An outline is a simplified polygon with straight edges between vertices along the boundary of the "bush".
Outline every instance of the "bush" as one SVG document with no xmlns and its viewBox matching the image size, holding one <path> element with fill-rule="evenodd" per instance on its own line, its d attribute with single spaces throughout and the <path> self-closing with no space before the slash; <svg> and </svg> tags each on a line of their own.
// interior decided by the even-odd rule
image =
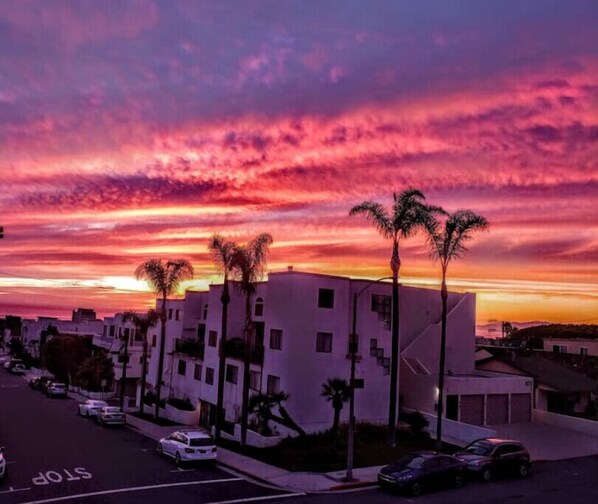
<svg viewBox="0 0 598 504">
<path fill-rule="evenodd" d="M 179 410 L 184 411 L 194 411 L 195 407 L 192 404 L 189 398 L 182 399 L 180 398 L 173 397 L 168 399 L 167 403 L 173 407 Z"/>
<path fill-rule="evenodd" d="M 418 411 L 413 412 L 403 413 L 401 416 L 402 420 L 408 424 L 409 424 L 411 432 L 416 435 L 421 435 L 425 429 L 429 424 L 428 420 Z"/>
</svg>

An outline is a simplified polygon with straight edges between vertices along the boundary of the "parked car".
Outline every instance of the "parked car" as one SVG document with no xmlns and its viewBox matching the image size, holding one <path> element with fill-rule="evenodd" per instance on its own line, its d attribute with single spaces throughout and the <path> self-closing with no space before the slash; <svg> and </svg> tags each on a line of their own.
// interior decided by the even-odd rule
<svg viewBox="0 0 598 504">
<path fill-rule="evenodd" d="M 383 488 L 401 490 L 406 490 L 414 496 L 420 495 L 424 490 L 434 487 L 444 487 L 451 486 L 457 488 L 463 487 L 464 481 L 464 463 L 452 456 L 432 451 L 421 451 L 412 453 L 404 456 L 395 463 L 382 468 L 378 474 L 378 482 Z"/>
<path fill-rule="evenodd" d="M 0 483 L 1 483 L 6 479 L 7 475 L 7 467 L 6 460 L 3 453 L 5 448 L 1 447 L 0 448 Z"/>
<path fill-rule="evenodd" d="M 52 383 L 53 378 L 46 376 L 41 376 L 36 384 L 36 389 L 41 391 L 46 394 L 48 386 Z"/>
<path fill-rule="evenodd" d="M 96 400 L 88 399 L 83 403 L 79 404 L 78 410 L 78 414 L 83 416 L 90 417 L 96 417 L 99 410 L 104 407 L 108 406 L 108 403 L 102 400 Z"/>
<path fill-rule="evenodd" d="M 160 440 L 157 447 L 158 453 L 167 455 L 173 458 L 178 466 L 181 462 L 201 461 L 215 461 L 217 457 L 217 449 L 214 439 L 208 434 L 203 431 L 195 429 L 182 429 L 174 432 Z"/>
<path fill-rule="evenodd" d="M 22 360 L 20 359 L 11 358 L 10 360 L 4 363 L 4 369 L 8 370 L 10 372 L 13 367 L 18 364 L 24 364 Z"/>
<path fill-rule="evenodd" d="M 46 391 L 46 395 L 49 397 L 67 397 L 67 389 L 66 384 L 57 382 L 52 382 L 47 385 Z"/>
<path fill-rule="evenodd" d="M 13 374 L 25 374 L 27 370 L 24 364 L 17 363 L 9 369 L 9 372 Z"/>
<path fill-rule="evenodd" d="M 97 422 L 101 425 L 126 425 L 126 417 L 119 407 L 107 406 L 103 406 L 97 411 L 96 418 Z"/>
<path fill-rule="evenodd" d="M 507 475 L 516 475 L 520 477 L 526 477 L 531 469 L 531 462 L 529 453 L 519 441 L 491 438 L 477 439 L 454 456 L 466 464 L 466 471 L 475 477 L 487 482 L 498 476 Z"/>
</svg>

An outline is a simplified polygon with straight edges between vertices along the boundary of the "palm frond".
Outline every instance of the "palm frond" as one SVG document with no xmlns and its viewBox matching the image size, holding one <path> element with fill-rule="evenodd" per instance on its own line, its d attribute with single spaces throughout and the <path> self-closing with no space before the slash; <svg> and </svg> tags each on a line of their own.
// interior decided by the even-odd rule
<svg viewBox="0 0 598 504">
<path fill-rule="evenodd" d="M 358 214 L 365 214 L 368 220 L 371 221 L 374 226 L 383 237 L 388 238 L 393 238 L 393 230 L 392 221 L 386 209 L 380 203 L 369 201 L 365 201 L 360 204 L 355 206 L 350 209 L 349 214 L 351 216 Z"/>
<path fill-rule="evenodd" d="M 136 268 L 135 273 L 136 278 L 146 280 L 155 293 L 163 296 L 167 296 L 174 292 L 179 285 L 181 281 L 193 278 L 193 266 L 186 260 L 180 259 L 165 261 L 153 258 L 141 264 Z"/>
<path fill-rule="evenodd" d="M 231 259 L 236 246 L 235 242 L 215 233 L 210 239 L 208 243 L 208 249 L 212 255 L 212 260 L 220 272 L 227 275 L 230 268 Z"/>
</svg>

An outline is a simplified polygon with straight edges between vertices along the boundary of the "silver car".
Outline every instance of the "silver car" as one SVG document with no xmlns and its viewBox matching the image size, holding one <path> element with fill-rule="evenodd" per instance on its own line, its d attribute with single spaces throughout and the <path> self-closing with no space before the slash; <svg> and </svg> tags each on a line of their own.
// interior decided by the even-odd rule
<svg viewBox="0 0 598 504">
<path fill-rule="evenodd" d="M 67 397 L 67 388 L 65 383 L 52 382 L 46 389 L 46 395 L 49 397 Z"/>
<path fill-rule="evenodd" d="M 126 417 L 119 407 L 106 406 L 99 409 L 97 413 L 96 418 L 97 422 L 101 425 L 126 425 Z"/>
<path fill-rule="evenodd" d="M 104 407 L 109 406 L 106 402 L 102 400 L 96 400 L 88 399 L 83 403 L 79 404 L 78 410 L 78 414 L 82 416 L 89 417 L 96 417 L 99 410 Z"/>
</svg>

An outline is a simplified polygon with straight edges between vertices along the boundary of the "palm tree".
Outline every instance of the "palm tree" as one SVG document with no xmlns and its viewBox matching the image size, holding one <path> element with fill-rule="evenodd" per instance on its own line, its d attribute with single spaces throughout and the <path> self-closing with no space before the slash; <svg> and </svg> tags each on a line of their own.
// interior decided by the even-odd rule
<svg viewBox="0 0 598 504">
<path fill-rule="evenodd" d="M 167 297 L 173 293 L 178 287 L 181 282 L 193 278 L 193 266 L 186 260 L 182 259 L 168 260 L 156 259 L 154 258 L 147 261 L 138 266 L 135 273 L 137 279 L 145 279 L 157 295 L 161 296 L 162 300 L 160 313 L 161 329 L 161 333 L 156 390 L 155 418 L 158 419 L 163 372 L 166 331 L 166 305 Z"/>
<path fill-rule="evenodd" d="M 245 296 L 244 357 L 241 422 L 241 445 L 245 446 L 246 442 L 248 418 L 249 386 L 251 351 L 254 344 L 254 327 L 251 314 L 251 300 L 257 289 L 256 283 L 263 275 L 269 248 L 273 241 L 272 236 L 266 232 L 257 236 L 246 245 L 235 247 L 231 261 L 231 272 L 237 283 L 235 284 Z"/>
<path fill-rule="evenodd" d="M 388 443 L 394 446 L 396 441 L 397 387 L 399 351 L 399 294 L 398 281 L 401 262 L 399 254 L 399 247 L 400 239 L 411 237 L 415 232 L 424 227 L 431 215 L 442 210 L 438 208 L 424 204 L 425 197 L 420 190 L 410 188 L 398 194 L 393 192 L 394 203 L 388 211 L 378 202 L 366 201 L 351 208 L 349 215 L 365 214 L 384 238 L 391 240 L 393 248 L 390 264 L 392 272 L 392 322 L 391 345 L 391 362 L 388 425 Z"/>
<path fill-rule="evenodd" d="M 224 420 L 223 403 L 226 357 L 225 348 L 227 338 L 228 316 L 228 305 L 230 301 L 229 284 L 229 275 L 231 271 L 231 264 L 233 253 L 237 247 L 236 243 L 216 234 L 212 236 L 208 244 L 208 248 L 212 254 L 212 260 L 223 274 L 224 278 L 223 288 L 221 296 L 222 309 L 221 320 L 221 335 L 219 347 L 219 358 L 218 381 L 215 433 L 215 440 L 219 442 L 221 435 L 222 424 Z"/>
<path fill-rule="evenodd" d="M 147 371 L 147 362 L 148 344 L 147 335 L 149 328 L 155 326 L 159 318 L 159 313 L 155 310 L 149 310 L 145 316 L 141 316 L 132 311 L 125 312 L 123 316 L 123 322 L 132 321 L 136 328 L 143 336 L 143 349 L 142 362 L 141 385 L 139 409 L 139 413 L 143 415 L 143 409 L 145 394 Z"/>
<path fill-rule="evenodd" d="M 446 280 L 447 269 L 451 261 L 460 257 L 466 252 L 466 242 L 472 239 L 472 232 L 488 228 L 488 221 L 483 217 L 469 210 L 458 210 L 455 212 L 447 215 L 443 225 L 434 218 L 429 220 L 427 226 L 430 255 L 432 260 L 440 263 L 442 271 L 441 295 L 442 303 L 441 335 L 440 348 L 438 392 L 439 396 L 438 401 L 436 442 L 439 449 L 442 445 L 442 419 L 444 408 L 444 379 L 446 344 L 447 301 L 448 295 Z"/>
<path fill-rule="evenodd" d="M 340 420 L 340 414 L 344 404 L 350 397 L 350 388 L 347 380 L 338 378 L 328 379 L 323 385 L 322 383 L 322 389 L 321 396 L 325 397 L 328 402 L 331 402 L 334 410 L 334 418 L 331 433 L 333 436 L 337 433 Z"/>
</svg>

